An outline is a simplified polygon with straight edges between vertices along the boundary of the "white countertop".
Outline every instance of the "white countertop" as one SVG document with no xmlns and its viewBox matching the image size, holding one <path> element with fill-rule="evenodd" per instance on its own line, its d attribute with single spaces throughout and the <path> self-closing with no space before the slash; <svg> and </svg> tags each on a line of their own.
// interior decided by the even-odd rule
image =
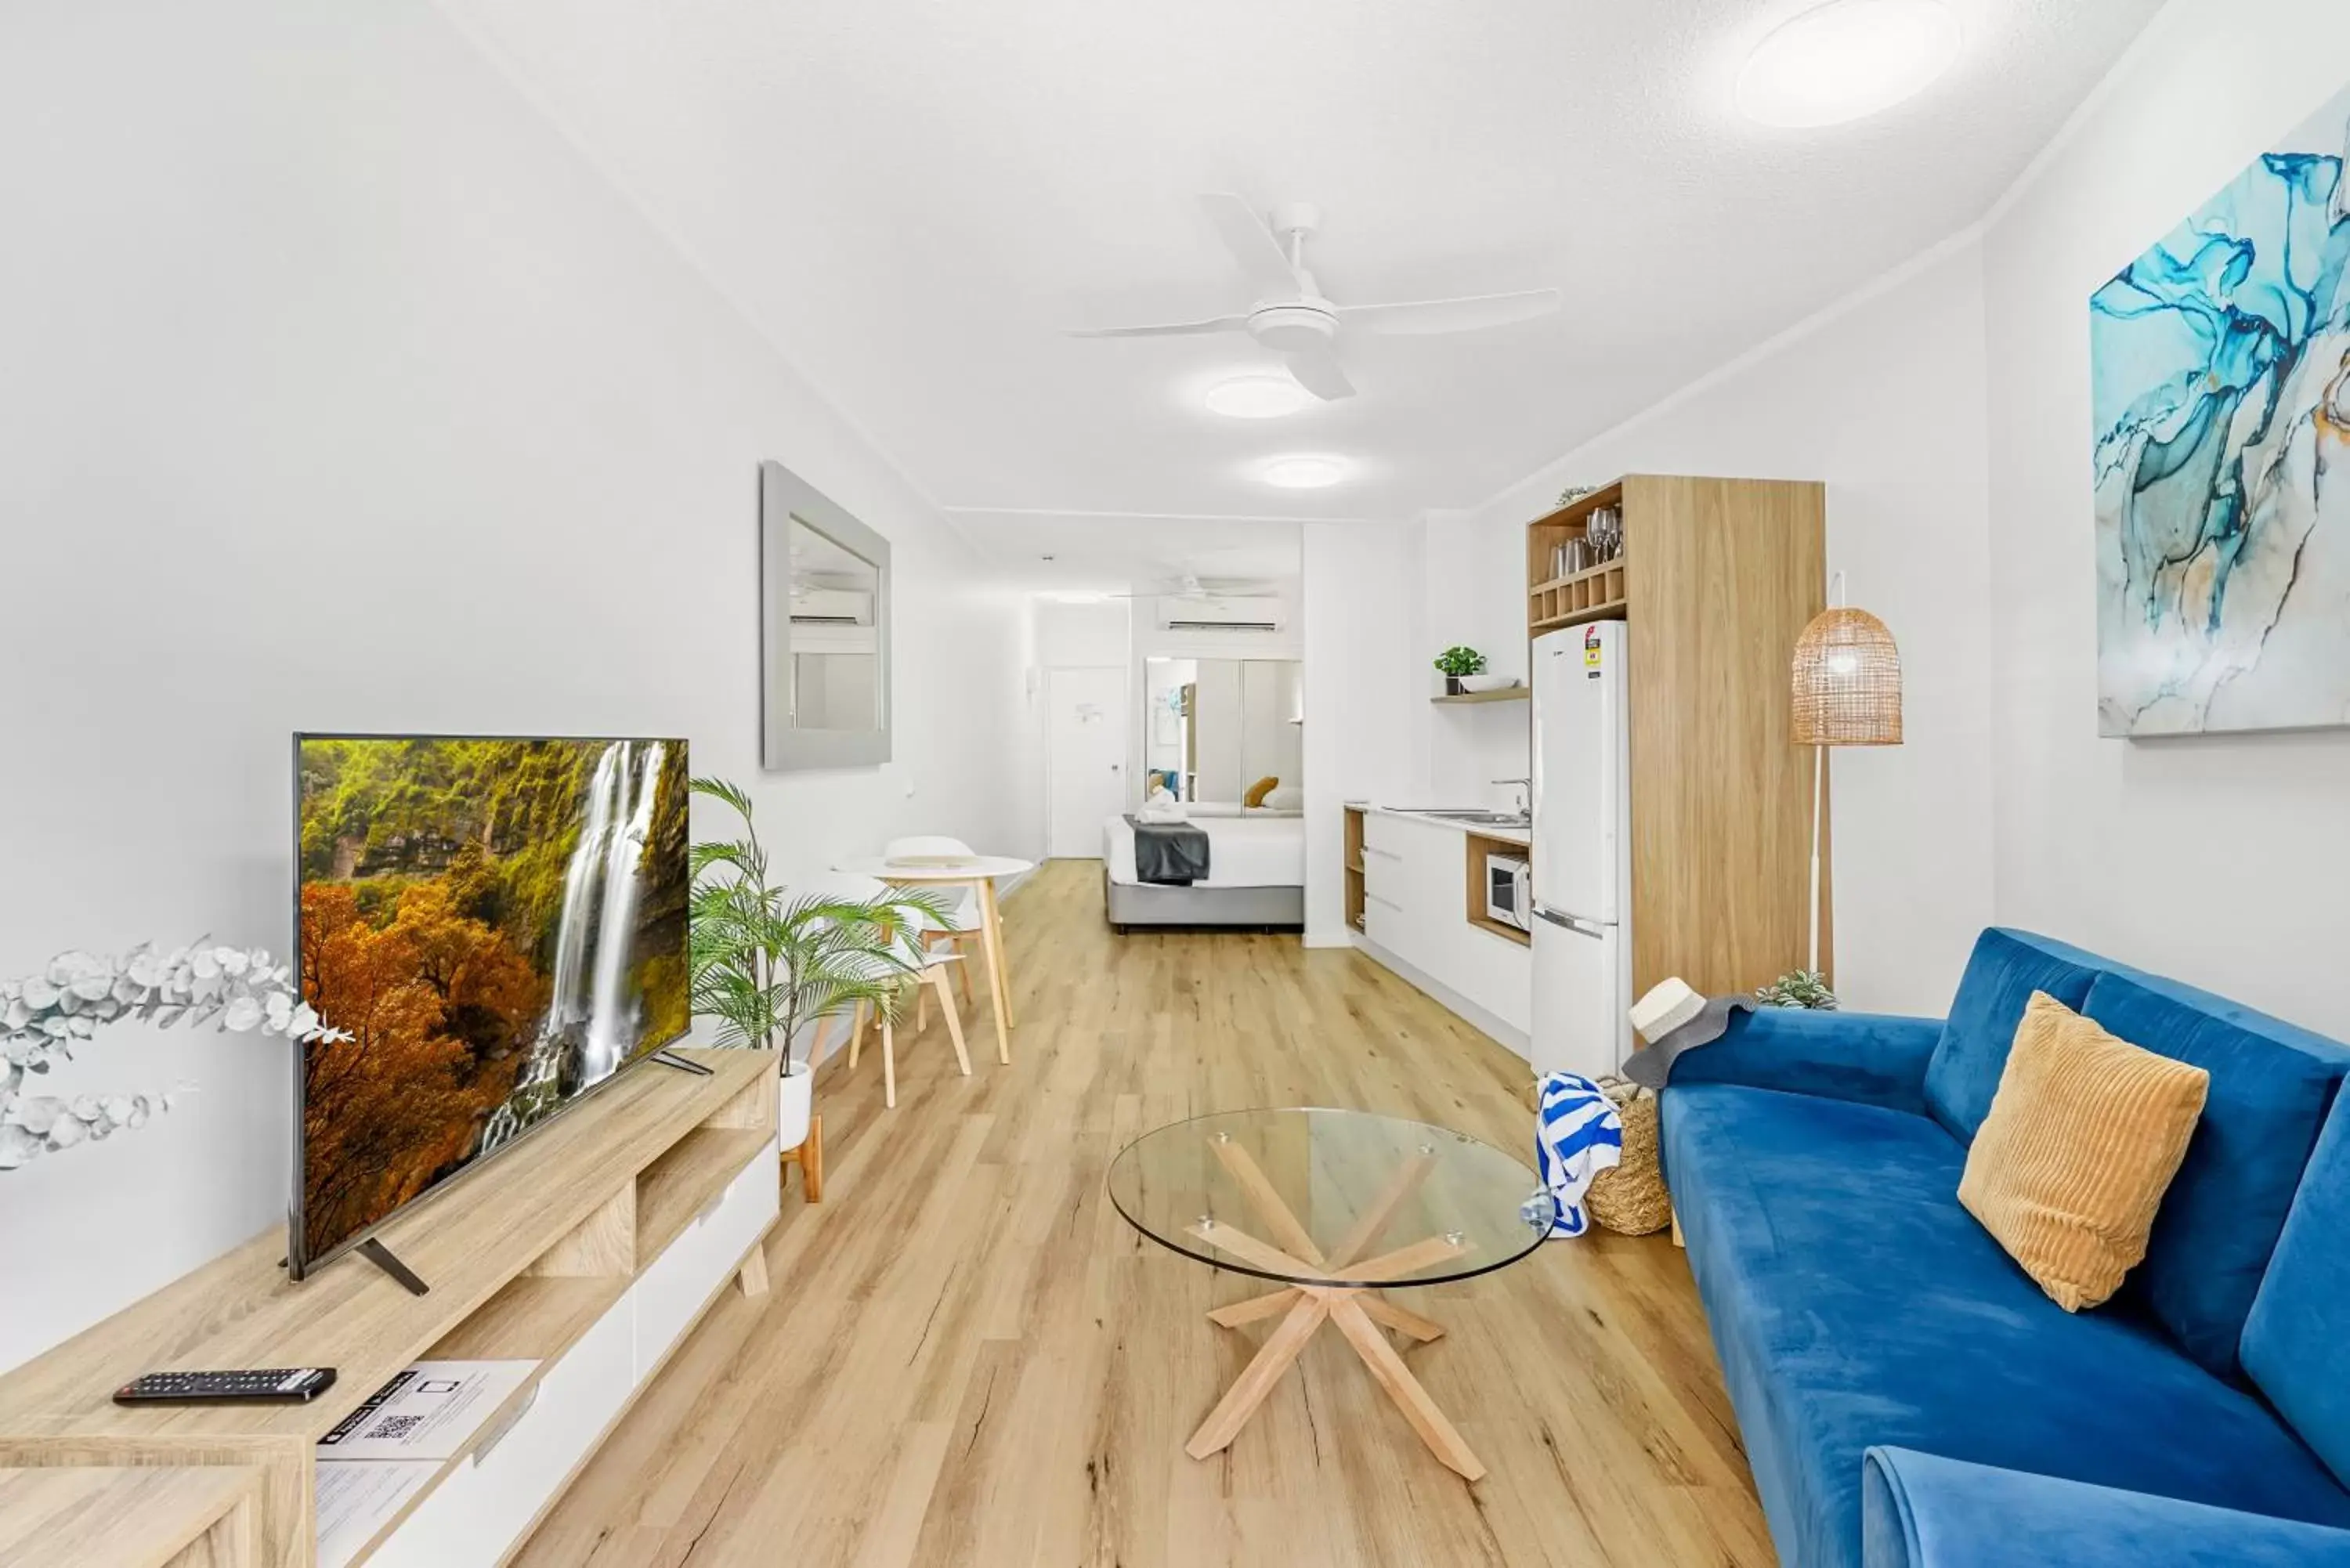
<svg viewBox="0 0 2350 1568">
<path fill-rule="evenodd" d="M 1344 804 L 1348 807 L 1441 829 L 1449 829 L 1482 837 L 1524 846 L 1531 845 L 1531 831 L 1526 828 L 1500 826 L 1429 815 L 1425 810 L 1380 805 L 1363 801 L 1350 801 Z M 1463 806 L 1462 810 L 1478 809 Z"/>
</svg>

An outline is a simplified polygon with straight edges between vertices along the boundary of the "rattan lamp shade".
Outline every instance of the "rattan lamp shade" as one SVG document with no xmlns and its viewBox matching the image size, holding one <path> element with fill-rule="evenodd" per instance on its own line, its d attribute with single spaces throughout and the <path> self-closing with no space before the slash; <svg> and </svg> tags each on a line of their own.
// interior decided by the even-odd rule
<svg viewBox="0 0 2350 1568">
<path fill-rule="evenodd" d="M 1835 607 L 1814 618 L 1801 634 L 1793 659 L 1792 687 L 1794 743 L 1814 746 L 1889 745 L 1902 743 L 1902 692 L 1900 661 L 1895 640 L 1884 622 L 1863 609 Z"/>
</svg>

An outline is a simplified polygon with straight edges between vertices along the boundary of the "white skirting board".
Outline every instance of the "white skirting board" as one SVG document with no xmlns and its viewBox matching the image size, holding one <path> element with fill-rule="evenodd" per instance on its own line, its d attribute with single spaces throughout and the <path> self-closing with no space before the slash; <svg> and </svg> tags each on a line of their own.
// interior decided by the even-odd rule
<svg viewBox="0 0 2350 1568">
<path fill-rule="evenodd" d="M 1519 1056 L 1531 1060 L 1531 1042 L 1528 1035 L 1451 989 L 1432 979 L 1360 933 L 1349 932 L 1351 944 Z"/>
</svg>

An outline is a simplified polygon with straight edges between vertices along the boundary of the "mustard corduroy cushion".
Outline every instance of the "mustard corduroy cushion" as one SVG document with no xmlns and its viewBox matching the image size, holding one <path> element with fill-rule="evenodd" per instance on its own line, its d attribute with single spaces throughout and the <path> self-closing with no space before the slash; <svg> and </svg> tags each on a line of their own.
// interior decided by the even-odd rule
<svg viewBox="0 0 2350 1568">
<path fill-rule="evenodd" d="M 2018 1029 L 1991 1109 L 1970 1150 L 1958 1194 L 1962 1204 L 2054 1302 L 2070 1313 L 2100 1304 L 2115 1294 L 2127 1272 L 2143 1260 L 2159 1204 L 2178 1168 L 2206 1102 L 2208 1073 L 2122 1041 L 2043 992 L 2033 992 Z"/>
<path fill-rule="evenodd" d="M 1280 779 L 1276 776 L 1266 776 L 1259 780 L 1245 792 L 1243 804 L 1245 807 L 1253 809 L 1262 807 L 1265 796 L 1279 786 Z"/>
</svg>

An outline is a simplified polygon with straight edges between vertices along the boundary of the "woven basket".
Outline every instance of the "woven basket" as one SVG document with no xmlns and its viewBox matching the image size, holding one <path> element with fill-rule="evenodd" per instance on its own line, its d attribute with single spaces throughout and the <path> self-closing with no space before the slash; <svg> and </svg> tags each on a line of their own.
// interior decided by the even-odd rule
<svg viewBox="0 0 2350 1568">
<path fill-rule="evenodd" d="M 1595 1221 L 1611 1231 L 1632 1236 L 1647 1235 L 1668 1228 L 1673 1214 L 1660 1168 L 1658 1097 L 1626 1080 L 1607 1079 L 1599 1085 L 1616 1106 L 1624 1128 L 1620 1164 L 1593 1179 L 1585 1201 Z"/>
</svg>

